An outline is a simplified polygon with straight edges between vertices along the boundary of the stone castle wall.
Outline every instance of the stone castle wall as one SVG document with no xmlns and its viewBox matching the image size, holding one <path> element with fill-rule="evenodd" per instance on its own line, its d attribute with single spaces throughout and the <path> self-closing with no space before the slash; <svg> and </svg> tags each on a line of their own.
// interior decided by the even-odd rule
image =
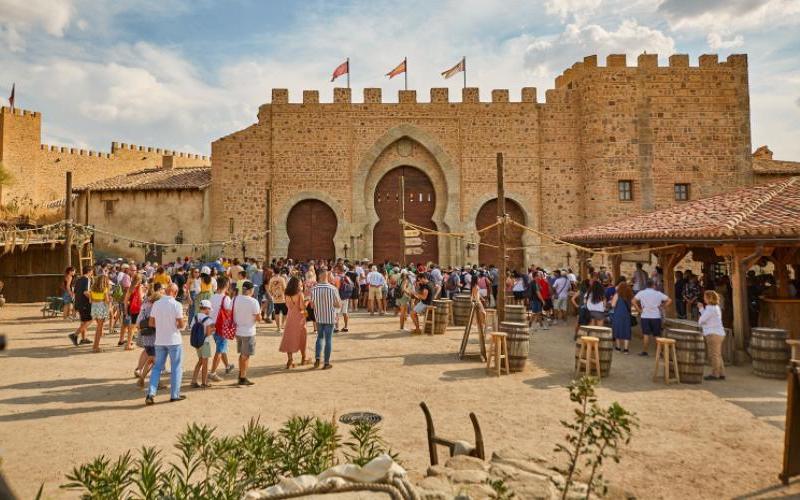
<svg viewBox="0 0 800 500">
<path fill-rule="evenodd" d="M 211 163 L 207 157 L 155 148 L 114 142 L 109 153 L 41 144 L 41 113 L 3 107 L 0 111 L 0 161 L 13 177 L 12 184 L 3 187 L 2 203 L 27 200 L 36 205 L 64 197 L 66 171 L 73 171 L 73 186 L 79 186 L 101 179 L 147 168 L 161 167 L 167 161 L 172 166 L 207 166 Z"/>
<path fill-rule="evenodd" d="M 257 123 L 212 143 L 212 238 L 219 239 L 266 229 L 266 190 L 271 189 L 273 257 L 285 254 L 287 247 L 286 218 L 293 204 L 310 197 L 327 203 L 337 215 L 336 248 L 339 256 L 348 242 L 358 242 L 349 256 L 371 257 L 372 229 L 377 221 L 373 199 L 374 188 L 384 173 L 398 165 L 417 166 L 429 175 L 438 198 L 434 220 L 439 230 L 467 233 L 467 241 L 478 241 L 474 217 L 483 204 L 495 197 L 496 152 L 504 153 L 507 196 L 521 204 L 528 226 L 554 235 L 589 224 L 673 205 L 675 183 L 690 183 L 690 200 L 753 182 L 750 136 L 749 96 L 746 55 L 732 55 L 720 63 L 714 55 L 701 55 L 698 66 L 690 66 L 688 56 L 673 55 L 668 66 L 658 67 L 657 55 L 644 54 L 630 67 L 624 55 L 610 55 L 602 68 L 594 55 L 574 65 L 557 78 L 555 89 L 546 91 L 544 103 L 538 102 L 535 88 L 522 88 L 520 101 L 512 102 L 506 89 L 491 91 L 491 102 L 481 102 L 478 88 L 464 88 L 460 102 L 451 102 L 447 88 L 431 88 L 429 102 L 419 102 L 415 90 L 400 91 L 397 103 L 384 103 L 380 89 L 363 89 L 363 102 L 353 102 L 350 89 L 336 88 L 332 103 L 320 103 L 318 91 L 303 91 L 302 102 L 290 102 L 286 89 L 273 89 L 271 103 L 260 106 Z M 525 253 L 528 264 L 565 265 L 564 249 L 529 246 Z M 440 238 L 439 253 L 442 263 L 465 264 L 464 241 Z M 633 201 L 618 201 L 619 180 L 633 180 Z M 523 244 L 550 243 L 528 232 Z"/>
</svg>

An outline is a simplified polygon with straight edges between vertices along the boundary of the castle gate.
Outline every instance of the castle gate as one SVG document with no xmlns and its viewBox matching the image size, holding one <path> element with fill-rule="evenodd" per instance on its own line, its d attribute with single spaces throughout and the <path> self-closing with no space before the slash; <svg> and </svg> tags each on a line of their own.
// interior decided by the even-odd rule
<svg viewBox="0 0 800 500">
<path fill-rule="evenodd" d="M 430 178 L 422 171 L 414 167 L 401 166 L 388 171 L 377 184 L 374 195 L 374 206 L 379 219 L 373 231 L 373 260 L 378 263 L 387 260 L 395 262 L 403 262 L 402 230 L 399 223 L 402 211 L 400 200 L 400 179 L 404 177 L 405 197 L 405 220 L 429 228 L 438 229 L 432 219 L 436 208 L 436 194 Z M 421 253 L 406 256 L 406 262 L 438 262 L 439 253 L 438 238 L 432 235 L 424 235 Z"/>
<path fill-rule="evenodd" d="M 518 248 L 514 250 L 507 250 L 508 260 L 506 269 L 523 271 L 525 264 L 524 259 L 525 251 L 520 248 L 523 244 L 523 229 L 513 225 L 508 225 L 506 229 L 506 248 Z M 497 228 L 493 228 L 480 234 L 480 243 L 478 253 L 479 263 L 487 265 L 494 264 L 499 267 L 500 263 L 499 257 Z M 485 203 L 480 209 L 476 218 L 476 229 L 481 229 L 497 222 L 497 199 L 495 198 Z M 505 203 L 506 211 L 511 219 L 525 225 L 525 218 L 522 208 L 513 200 L 506 198 Z"/>
<path fill-rule="evenodd" d="M 320 259 L 331 259 L 335 258 L 334 236 L 338 225 L 336 215 L 329 205 L 319 200 L 313 199 L 305 199 L 294 205 L 289 213 L 287 221 L 287 231 L 289 238 L 287 257 L 297 260 Z"/>
</svg>

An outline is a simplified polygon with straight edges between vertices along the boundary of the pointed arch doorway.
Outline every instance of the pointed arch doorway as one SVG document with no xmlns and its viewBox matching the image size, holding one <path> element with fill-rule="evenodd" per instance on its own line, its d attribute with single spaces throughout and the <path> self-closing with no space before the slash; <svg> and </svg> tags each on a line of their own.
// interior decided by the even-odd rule
<svg viewBox="0 0 800 500">
<path fill-rule="evenodd" d="M 374 206 L 379 220 L 373 229 L 373 262 L 403 262 L 403 234 L 399 221 L 402 211 L 400 185 L 403 178 L 405 190 L 404 200 L 405 219 L 410 222 L 427 228 L 438 229 L 432 219 L 436 208 L 436 193 L 430 178 L 420 169 L 410 166 L 399 166 L 386 173 L 377 184 L 374 194 Z M 438 262 L 439 256 L 438 237 L 434 235 L 421 236 L 422 245 L 405 257 L 407 262 Z"/>
<path fill-rule="evenodd" d="M 307 199 L 299 202 L 292 207 L 287 218 L 287 230 L 289 241 L 287 256 L 297 261 L 303 261 L 313 259 L 331 259 L 335 258 L 334 238 L 338 224 L 336 215 L 329 205 L 317 199 Z"/>
<path fill-rule="evenodd" d="M 506 240 L 507 248 L 512 249 L 507 251 L 508 258 L 507 265 L 508 270 L 525 271 L 525 253 L 523 249 L 523 230 L 517 226 L 510 225 L 506 229 Z M 498 243 L 497 229 L 493 229 L 481 233 L 478 254 L 478 258 L 481 265 L 493 264 L 499 267 L 500 261 L 500 255 L 497 247 Z M 479 209 L 476 219 L 476 229 L 481 229 L 497 222 L 497 198 L 488 201 Z M 506 213 L 515 221 L 521 224 L 525 224 L 525 215 L 519 204 L 506 196 L 505 201 Z"/>
</svg>

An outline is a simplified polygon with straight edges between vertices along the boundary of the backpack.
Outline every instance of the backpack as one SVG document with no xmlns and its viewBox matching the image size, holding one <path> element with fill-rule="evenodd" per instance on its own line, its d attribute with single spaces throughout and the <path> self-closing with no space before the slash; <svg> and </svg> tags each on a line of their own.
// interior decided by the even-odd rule
<svg viewBox="0 0 800 500">
<path fill-rule="evenodd" d="M 233 313 L 234 311 L 236 298 L 233 299 L 232 307 L 231 311 L 227 311 L 224 307 L 224 299 L 223 297 L 215 325 L 215 330 L 217 334 L 228 340 L 234 339 L 236 335 L 236 324 L 233 317 Z"/>
<path fill-rule="evenodd" d="M 353 296 L 354 286 L 350 278 L 344 275 L 340 281 L 339 292 L 341 299 L 349 299 Z"/>
<path fill-rule="evenodd" d="M 140 293 L 132 293 L 131 297 L 129 302 L 128 311 L 130 315 L 137 314 L 141 311 L 141 307 L 142 303 Z"/>
<path fill-rule="evenodd" d="M 206 333 L 205 329 L 206 323 L 210 318 L 207 316 L 201 321 L 195 321 L 192 327 L 190 335 L 190 343 L 192 347 L 198 348 L 202 347 L 205 342 L 206 337 Z"/>
<path fill-rule="evenodd" d="M 124 297 L 125 293 L 124 289 L 122 288 L 121 284 L 114 284 L 111 289 L 111 296 L 114 302 L 121 302 Z"/>
<path fill-rule="evenodd" d="M 446 287 L 447 290 L 455 290 L 459 288 L 460 284 L 460 280 L 458 276 L 455 272 L 454 272 L 449 275 Z"/>
</svg>

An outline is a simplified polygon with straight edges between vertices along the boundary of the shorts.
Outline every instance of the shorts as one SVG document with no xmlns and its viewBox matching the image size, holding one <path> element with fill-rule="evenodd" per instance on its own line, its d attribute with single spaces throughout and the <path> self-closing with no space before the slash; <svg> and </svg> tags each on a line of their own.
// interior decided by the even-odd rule
<svg viewBox="0 0 800 500">
<path fill-rule="evenodd" d="M 281 314 L 285 316 L 289 315 L 288 314 L 288 308 L 286 304 L 284 303 L 274 303 L 274 312 L 276 315 Z"/>
<path fill-rule="evenodd" d="M 396 304 L 401 307 L 406 307 L 409 305 L 410 301 L 410 297 L 408 295 L 404 295 L 396 299 Z"/>
<path fill-rule="evenodd" d="M 590 315 L 590 318 L 597 321 L 604 320 L 606 316 L 604 311 L 589 311 Z"/>
<path fill-rule="evenodd" d="M 538 300 L 531 300 L 530 303 L 530 308 L 532 313 L 538 314 L 542 312 L 543 305 L 541 304 L 543 303 Z"/>
<path fill-rule="evenodd" d="M 91 319 L 98 320 L 104 320 L 108 319 L 109 315 L 109 310 L 108 305 L 104 302 L 93 302 L 91 305 Z"/>
<path fill-rule="evenodd" d="M 641 328 L 643 335 L 661 336 L 662 322 L 661 318 L 640 318 Z"/>
<path fill-rule="evenodd" d="M 155 346 L 146 346 L 145 348 L 144 346 L 145 353 L 150 357 L 154 357 L 155 355 Z"/>
<path fill-rule="evenodd" d="M 341 306 L 339 312 L 342 315 L 348 315 L 349 313 L 349 300 L 347 299 L 342 299 L 341 304 Z"/>
<path fill-rule="evenodd" d="M 214 332 L 213 336 L 216 346 L 215 352 L 218 354 L 223 354 L 228 352 L 228 339 L 225 338 L 215 333 Z"/>
<path fill-rule="evenodd" d="M 561 311 L 566 311 L 567 309 L 567 298 L 556 298 L 558 299 L 554 299 L 553 303 L 554 309 Z"/>
<path fill-rule="evenodd" d="M 525 297 L 525 292 L 523 291 L 513 291 L 513 296 L 515 300 L 523 300 Z"/>
<path fill-rule="evenodd" d="M 196 348 L 198 358 L 206 358 L 206 359 L 211 357 L 211 341 L 210 337 L 206 337 L 206 339 L 201 347 Z"/>
<path fill-rule="evenodd" d="M 551 299 L 549 298 L 544 300 L 543 309 L 545 311 L 552 311 L 553 309 L 553 303 Z"/>
<path fill-rule="evenodd" d="M 371 300 L 382 300 L 383 298 L 383 294 L 382 287 L 378 286 L 369 286 L 369 291 L 368 298 Z"/>
<path fill-rule="evenodd" d="M 92 320 L 91 307 L 88 305 L 83 305 L 78 307 L 78 311 L 80 318 L 80 322 L 87 322 Z"/>
<path fill-rule="evenodd" d="M 236 337 L 237 343 L 237 350 L 240 355 L 247 356 L 253 356 L 255 352 L 256 341 L 255 336 L 251 336 L 247 337 L 238 336 Z"/>
<path fill-rule="evenodd" d="M 368 285 L 366 284 L 360 284 L 358 288 L 359 288 L 359 295 L 365 297 L 367 297 L 368 293 Z"/>
<path fill-rule="evenodd" d="M 69 293 L 64 292 L 62 295 L 62 299 L 65 306 L 66 305 L 70 304 L 73 302 L 72 297 Z"/>
<path fill-rule="evenodd" d="M 488 290 L 486 289 L 480 289 L 479 287 L 479 296 L 483 298 L 486 298 L 488 295 Z"/>
<path fill-rule="evenodd" d="M 418 302 L 414 307 L 414 312 L 415 312 L 419 315 L 421 315 L 425 313 L 427 306 L 428 305 L 423 302 Z"/>
<path fill-rule="evenodd" d="M 128 326 L 137 324 L 138 316 L 139 313 L 126 313 L 124 316 L 124 325 Z"/>
</svg>

